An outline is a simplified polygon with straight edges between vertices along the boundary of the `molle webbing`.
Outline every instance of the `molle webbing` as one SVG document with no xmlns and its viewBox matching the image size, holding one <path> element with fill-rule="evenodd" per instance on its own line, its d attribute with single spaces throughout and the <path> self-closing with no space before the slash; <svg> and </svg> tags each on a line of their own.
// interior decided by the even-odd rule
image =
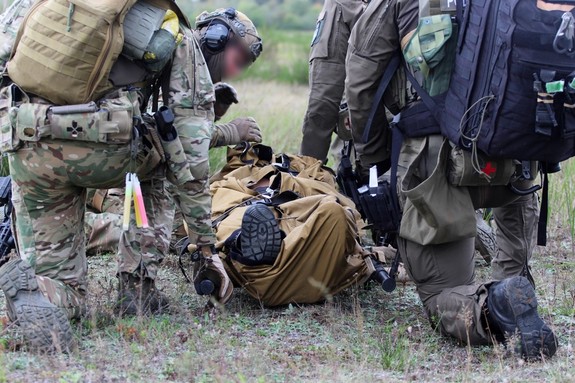
<svg viewBox="0 0 575 383">
<path fill-rule="evenodd" d="M 38 95 L 60 105 L 85 103 L 98 98 L 111 88 L 108 77 L 111 67 L 122 50 L 123 42 L 123 32 L 121 26 L 126 12 L 137 0 L 106 0 L 97 2 L 84 0 L 67 1 L 63 0 L 41 0 L 31 8 L 17 36 L 16 48 L 8 65 L 10 78 L 28 92 Z"/>
</svg>

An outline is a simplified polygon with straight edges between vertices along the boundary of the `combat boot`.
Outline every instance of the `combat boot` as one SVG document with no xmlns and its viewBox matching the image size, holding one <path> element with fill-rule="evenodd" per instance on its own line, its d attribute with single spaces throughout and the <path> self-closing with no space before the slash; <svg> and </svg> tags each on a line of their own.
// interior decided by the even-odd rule
<svg viewBox="0 0 575 383">
<path fill-rule="evenodd" d="M 6 298 L 9 319 L 20 327 L 27 344 L 31 349 L 43 352 L 68 352 L 72 346 L 73 335 L 66 311 L 50 302 L 39 289 L 38 283 L 33 269 L 27 262 L 21 259 L 13 259 L 0 268 L 0 287 L 3 291 Z"/>
<path fill-rule="evenodd" d="M 248 208 L 243 216 L 240 236 L 241 252 L 241 257 L 237 261 L 249 265 L 258 265 L 265 264 L 272 265 L 275 261 L 280 252 L 283 239 L 285 235 L 280 229 L 276 218 L 274 214 L 267 205 L 257 204 Z"/>
<path fill-rule="evenodd" d="M 136 275 L 128 273 L 120 273 L 119 293 L 115 309 L 117 314 L 132 316 L 137 315 L 160 314 L 166 312 L 169 305 L 169 301 L 166 295 L 159 291 L 155 286 L 154 280 L 150 278 L 142 278 Z"/>
<path fill-rule="evenodd" d="M 499 342 L 505 342 L 516 333 L 519 337 L 519 341 L 515 346 L 515 351 L 527 360 L 535 360 L 554 355 L 558 346 L 556 338 L 552 330 L 540 317 L 537 310 L 537 301 L 534 289 L 526 277 L 516 276 L 492 284 L 489 288 L 487 300 L 484 308 L 486 308 L 487 329 Z"/>
</svg>

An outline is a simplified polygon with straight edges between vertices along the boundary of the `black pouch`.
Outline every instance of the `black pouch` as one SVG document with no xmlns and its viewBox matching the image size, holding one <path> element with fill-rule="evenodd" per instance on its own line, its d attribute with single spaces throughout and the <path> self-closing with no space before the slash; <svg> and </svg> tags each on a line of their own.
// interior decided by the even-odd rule
<svg viewBox="0 0 575 383">
<path fill-rule="evenodd" d="M 437 134 L 441 134 L 441 129 L 439 124 L 430 110 L 421 99 L 408 104 L 402 111 L 401 114 L 401 118 L 397 124 L 397 126 L 405 137 L 414 138 Z M 437 101 L 438 105 L 442 105 L 443 98 L 435 97 L 435 101 Z"/>
<path fill-rule="evenodd" d="M 368 187 L 364 187 L 360 189 L 359 200 L 363 211 L 369 224 L 373 225 L 373 229 L 386 233 L 391 233 L 398 232 L 400 219 L 399 207 L 394 202 L 395 200 L 392 195 L 393 191 L 389 182 L 385 181 L 379 184 L 376 193 L 372 194 Z"/>
</svg>

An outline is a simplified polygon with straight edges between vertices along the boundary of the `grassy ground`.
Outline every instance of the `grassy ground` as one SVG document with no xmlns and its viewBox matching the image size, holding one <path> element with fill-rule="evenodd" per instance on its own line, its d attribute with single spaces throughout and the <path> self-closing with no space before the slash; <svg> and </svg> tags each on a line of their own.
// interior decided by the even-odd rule
<svg viewBox="0 0 575 383">
<path fill-rule="evenodd" d="M 574 189 L 575 164 L 568 164 L 560 175 L 552 176 L 552 214 L 549 227 L 549 247 L 538 248 L 532 264 L 542 313 L 558 334 L 561 346 L 555 358 L 538 363 L 526 364 L 501 347 L 461 347 L 431 330 L 412 285 L 399 286 L 394 293 L 386 293 L 375 286 L 347 291 L 323 304 L 266 309 L 238 288 L 223 312 L 209 314 L 203 311 L 205 300 L 197 296 L 178 272 L 175 257 L 168 257 L 161 270 L 159 285 L 172 299 L 172 313 L 151 318 L 119 318 L 113 315 L 112 308 L 115 297 L 114 256 L 106 255 L 90 258 L 89 301 L 90 309 L 86 317 L 74 325 L 78 347 L 69 355 L 39 355 L 21 350 L 21 335 L 3 319 L 0 323 L 0 382 L 363 382 L 413 381 L 422 382 L 575 382 L 575 262 L 573 256 Z M 279 150 L 297 151 L 300 138 L 300 126 L 306 102 L 306 87 L 267 83 L 242 82 L 237 84 L 242 103 L 233 111 L 234 115 L 254 115 L 263 126 L 265 140 Z M 488 279 L 489 268 L 478 262 L 478 279 Z M 0 295 L 0 317 L 4 317 L 4 299 Z M 220 153 L 212 155 L 213 163 Z"/>
<path fill-rule="evenodd" d="M 301 126 L 307 103 L 308 91 L 305 85 L 291 85 L 283 83 L 257 80 L 245 80 L 233 84 L 239 93 L 239 103 L 232 106 L 222 122 L 226 122 L 237 117 L 251 116 L 255 118 L 262 130 L 265 144 L 272 146 L 277 152 L 285 152 L 298 153 L 301 140 Z M 210 159 L 212 171 L 218 169 L 226 162 L 226 149 L 219 148 L 211 151 Z"/>
</svg>

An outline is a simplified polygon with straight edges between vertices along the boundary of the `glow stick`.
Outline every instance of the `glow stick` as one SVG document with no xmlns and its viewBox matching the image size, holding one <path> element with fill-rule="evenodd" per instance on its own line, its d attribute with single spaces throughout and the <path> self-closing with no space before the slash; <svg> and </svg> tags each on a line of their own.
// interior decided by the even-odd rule
<svg viewBox="0 0 575 383">
<path fill-rule="evenodd" d="M 149 228 L 147 216 L 145 209 L 145 206 L 141 189 L 140 184 L 138 177 L 134 174 L 134 202 L 137 207 L 136 212 L 137 213 L 136 217 L 138 220 L 138 211 L 140 216 L 140 220 L 139 227 L 145 228 Z"/>
<path fill-rule="evenodd" d="M 374 166 L 370 168 L 369 185 L 370 192 L 371 196 L 375 196 L 377 194 L 378 184 L 378 179 L 377 168 L 378 167 Z"/>
<path fill-rule="evenodd" d="M 142 227 L 142 223 L 140 207 L 138 204 L 137 200 L 136 187 L 136 183 L 134 178 L 133 180 L 133 186 L 134 190 L 133 194 L 134 202 L 134 209 L 135 215 L 136 225 L 137 229 Z"/>
<path fill-rule="evenodd" d="M 132 184 L 131 173 L 126 173 L 125 190 L 124 208 L 123 213 L 123 231 L 127 231 L 129 230 L 131 210 L 132 194 Z"/>
</svg>

